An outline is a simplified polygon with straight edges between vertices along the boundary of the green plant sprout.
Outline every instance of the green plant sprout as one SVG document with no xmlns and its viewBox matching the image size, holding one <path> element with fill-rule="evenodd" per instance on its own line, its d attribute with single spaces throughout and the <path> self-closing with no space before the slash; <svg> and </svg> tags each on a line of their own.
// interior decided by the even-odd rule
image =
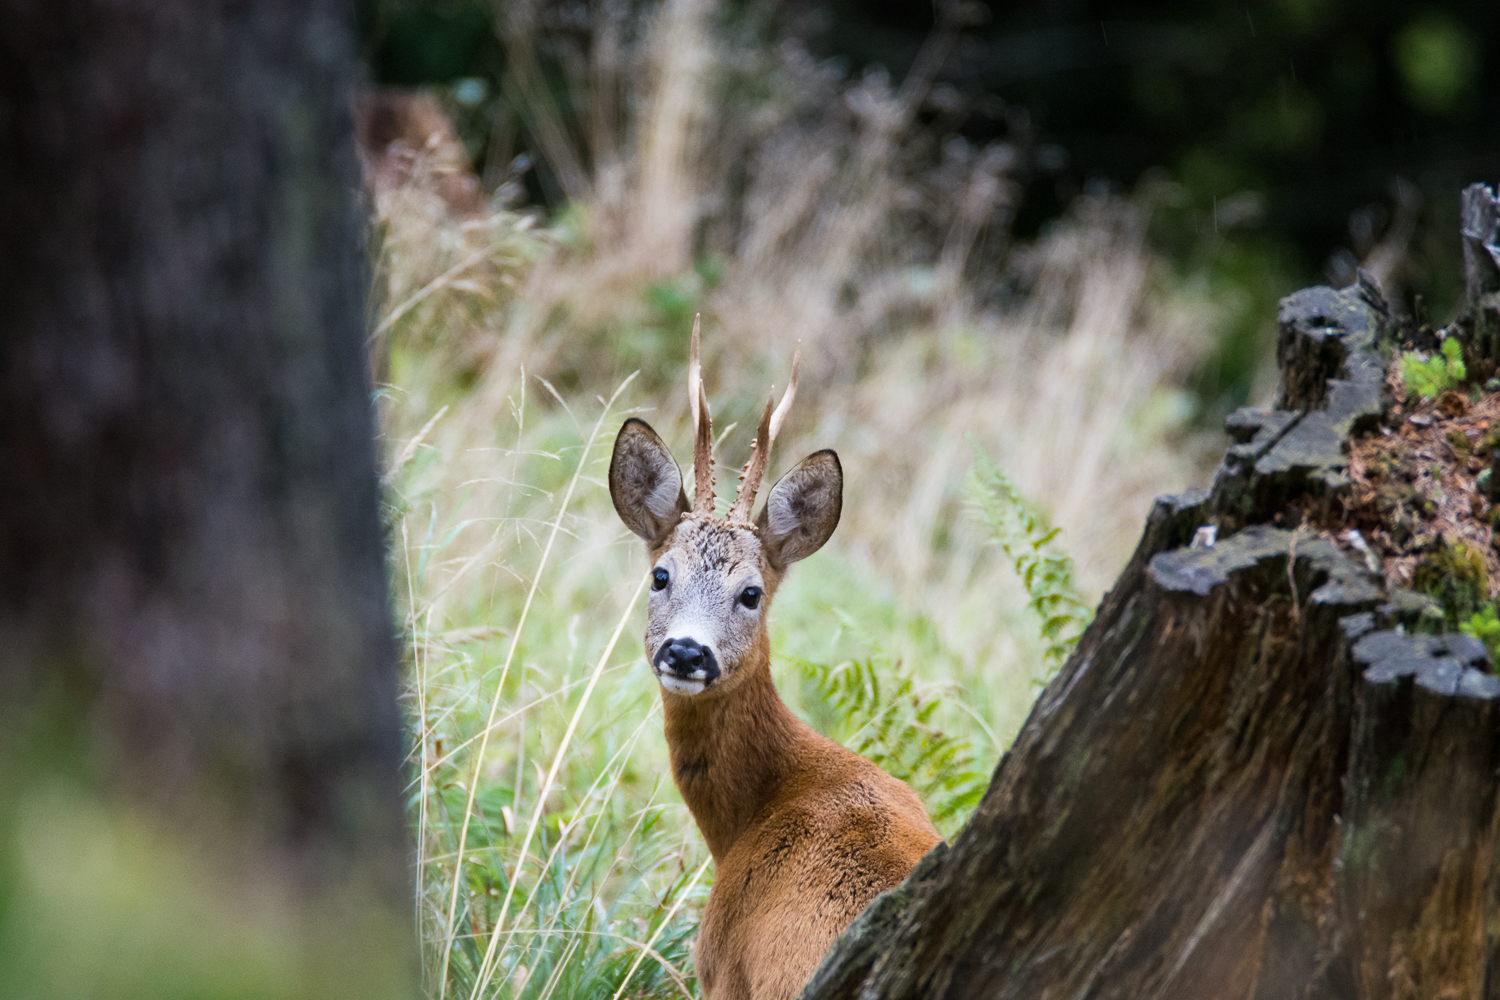
<svg viewBox="0 0 1500 1000">
<path fill-rule="evenodd" d="M 1407 390 L 1425 399 L 1435 398 L 1461 385 L 1467 379 L 1467 370 L 1462 358 L 1462 348 L 1457 339 L 1451 337 L 1442 341 L 1440 353 L 1429 357 L 1418 351 L 1407 352 L 1401 356 L 1401 372 Z"/>
<path fill-rule="evenodd" d="M 1490 602 L 1459 625 L 1460 631 L 1483 642 L 1490 654 L 1493 663 L 1500 654 L 1500 616 L 1497 616 L 1496 606 Z"/>
</svg>

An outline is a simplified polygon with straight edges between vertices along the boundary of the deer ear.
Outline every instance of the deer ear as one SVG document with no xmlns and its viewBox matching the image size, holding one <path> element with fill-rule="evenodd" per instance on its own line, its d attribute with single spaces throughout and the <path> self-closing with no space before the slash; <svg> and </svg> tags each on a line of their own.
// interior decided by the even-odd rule
<svg viewBox="0 0 1500 1000">
<path fill-rule="evenodd" d="M 761 541 L 773 564 L 782 567 L 811 555 L 824 545 L 835 529 L 840 519 L 842 503 L 842 469 L 836 454 L 833 450 L 823 450 L 810 455 L 780 479 L 770 492 L 757 520 Z"/>
<path fill-rule="evenodd" d="M 652 546 L 661 543 L 679 522 L 682 514 L 690 509 L 684 493 L 681 472 L 666 445 L 647 423 L 631 417 L 622 427 L 615 441 L 608 477 L 611 496 L 615 509 L 626 526 Z"/>
</svg>

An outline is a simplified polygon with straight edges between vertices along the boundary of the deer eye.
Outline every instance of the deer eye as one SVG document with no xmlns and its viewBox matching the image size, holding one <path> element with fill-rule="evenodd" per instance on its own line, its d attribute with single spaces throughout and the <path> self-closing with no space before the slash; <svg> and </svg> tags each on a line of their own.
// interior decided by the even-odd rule
<svg viewBox="0 0 1500 1000">
<path fill-rule="evenodd" d="M 658 568 L 654 570 L 653 576 L 652 589 L 658 591 L 665 589 L 669 582 L 669 574 L 664 568 Z"/>
<path fill-rule="evenodd" d="M 744 589 L 740 594 L 738 598 L 739 602 L 745 607 L 749 609 L 753 609 L 757 608 L 762 596 L 762 589 L 753 585 Z"/>
</svg>

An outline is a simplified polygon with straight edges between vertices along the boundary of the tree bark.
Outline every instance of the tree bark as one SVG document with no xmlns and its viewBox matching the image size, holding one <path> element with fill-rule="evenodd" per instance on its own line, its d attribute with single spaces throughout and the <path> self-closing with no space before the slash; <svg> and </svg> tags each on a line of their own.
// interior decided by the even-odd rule
<svg viewBox="0 0 1500 1000">
<path fill-rule="evenodd" d="M 1282 381 L 1275 410 L 1240 410 L 1227 421 L 1232 440 L 1212 488 L 1158 500 L 1136 553 L 1061 672 L 1038 701 L 975 815 L 949 846 L 933 852 L 896 891 L 877 900 L 835 945 L 803 996 L 807 998 L 987 997 L 1500 997 L 1500 875 L 1495 864 L 1500 688 L 1482 644 L 1465 636 L 1411 634 L 1432 619 L 1426 599 L 1396 589 L 1314 528 L 1349 491 L 1346 449 L 1352 438 L 1378 430 L 1386 407 L 1383 378 L 1396 332 L 1379 292 L 1363 282 L 1344 291 L 1310 288 L 1282 301 L 1278 349 Z M 1494 302 L 1484 285 L 1470 299 L 1490 303 L 1459 325 L 1470 360 L 1494 369 Z M 1487 250 L 1470 273 L 1494 266 Z"/>
<path fill-rule="evenodd" d="M 381 537 L 364 318 L 368 281 L 348 99 L 357 69 L 349 4 L 329 0 L 205 3 L 194 0 L 27 0 L 9 5 L 0 39 L 0 170 L 0 662 L 0 841 L 37 788 L 57 784 L 176 829 L 240 884 L 274 884 L 301 901 L 356 895 L 395 924 L 410 920 L 412 874 L 403 812 L 398 677 Z"/>
</svg>

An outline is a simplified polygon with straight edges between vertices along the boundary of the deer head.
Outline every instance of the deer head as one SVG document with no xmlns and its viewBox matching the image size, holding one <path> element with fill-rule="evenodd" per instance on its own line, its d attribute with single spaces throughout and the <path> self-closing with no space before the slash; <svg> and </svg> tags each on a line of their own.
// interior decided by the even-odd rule
<svg viewBox="0 0 1500 1000">
<path fill-rule="evenodd" d="M 809 455 L 772 487 L 757 517 L 750 515 L 773 442 L 794 397 L 800 351 L 793 364 L 792 379 L 779 406 L 773 410 L 774 390 L 767 402 L 735 499 L 724 519 L 715 517 L 712 426 L 699 363 L 699 324 L 695 321 L 690 350 L 689 393 L 695 431 L 694 502 L 689 506 L 680 469 L 666 445 L 648 424 L 636 418 L 627 420 L 616 438 L 609 473 L 611 497 L 622 522 L 647 543 L 652 575 L 645 642 L 646 654 L 664 690 L 680 696 L 726 694 L 759 669 L 770 669 L 766 622 L 770 603 L 788 565 L 817 551 L 833 533 L 841 514 L 842 472 L 836 453 L 828 449 Z"/>
</svg>

